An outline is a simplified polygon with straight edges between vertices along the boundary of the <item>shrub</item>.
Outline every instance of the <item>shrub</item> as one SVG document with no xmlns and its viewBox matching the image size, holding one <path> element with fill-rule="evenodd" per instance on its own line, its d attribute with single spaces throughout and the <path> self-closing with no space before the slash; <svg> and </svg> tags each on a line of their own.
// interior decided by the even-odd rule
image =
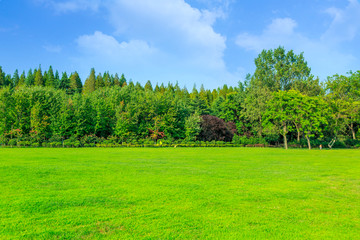
<svg viewBox="0 0 360 240">
<path fill-rule="evenodd" d="M 40 143 L 36 142 L 35 142 L 31 144 L 31 147 L 39 147 L 42 145 Z"/>
<path fill-rule="evenodd" d="M 19 141 L 18 143 L 17 141 L 17 146 L 20 147 L 24 147 L 31 146 L 31 142 L 29 141 Z"/>
<path fill-rule="evenodd" d="M 198 138 L 199 139 L 203 141 L 213 141 L 211 140 L 229 142 L 232 140 L 234 133 L 229 130 L 227 125 L 224 121 L 224 120 L 219 118 L 215 116 L 207 115 L 203 115 L 205 116 L 202 116 L 201 126 L 201 130 L 199 135 Z"/>
<path fill-rule="evenodd" d="M 95 136 L 97 135 L 86 135 L 84 136 L 80 139 L 81 143 L 85 145 L 86 144 L 95 144 L 99 142 L 99 139 Z"/>
<path fill-rule="evenodd" d="M 237 144 L 250 145 L 261 144 L 268 145 L 268 144 L 265 138 L 261 138 L 251 137 L 249 138 L 245 136 L 241 136 L 235 135 L 234 136 L 232 140 L 232 143 Z"/>
<path fill-rule="evenodd" d="M 354 147 L 358 145 L 360 145 L 360 140 L 354 139 L 356 140 L 352 139 L 346 139 L 345 142 L 346 146 L 350 147 Z"/>
<path fill-rule="evenodd" d="M 17 145 L 17 143 L 16 139 L 10 139 L 8 142 L 8 146 L 12 146 L 12 147 Z"/>
</svg>

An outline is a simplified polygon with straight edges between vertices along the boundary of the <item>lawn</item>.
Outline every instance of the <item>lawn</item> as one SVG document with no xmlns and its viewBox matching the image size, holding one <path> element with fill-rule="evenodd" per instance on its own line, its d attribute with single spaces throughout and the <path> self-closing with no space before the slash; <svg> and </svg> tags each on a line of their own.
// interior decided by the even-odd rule
<svg viewBox="0 0 360 240">
<path fill-rule="evenodd" d="M 166 148 L 160 149 L 146 148 L 52 149 L 41 148 L 37 149 L 0 149 L 0 239 L 137 239 L 358 239 L 360 235 L 360 150 L 299 150 L 236 148 Z"/>
</svg>

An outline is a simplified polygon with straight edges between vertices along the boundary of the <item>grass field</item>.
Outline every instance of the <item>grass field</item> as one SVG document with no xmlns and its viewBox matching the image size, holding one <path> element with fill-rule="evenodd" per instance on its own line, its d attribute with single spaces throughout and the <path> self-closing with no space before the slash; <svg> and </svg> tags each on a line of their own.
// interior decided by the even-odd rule
<svg viewBox="0 0 360 240">
<path fill-rule="evenodd" d="M 0 149 L 0 239 L 97 239 L 101 238 L 114 239 L 359 239 L 360 233 L 360 150 L 295 150 L 240 148 L 227 148 L 109 149 L 52 149 L 40 148 L 38 149 Z"/>
</svg>

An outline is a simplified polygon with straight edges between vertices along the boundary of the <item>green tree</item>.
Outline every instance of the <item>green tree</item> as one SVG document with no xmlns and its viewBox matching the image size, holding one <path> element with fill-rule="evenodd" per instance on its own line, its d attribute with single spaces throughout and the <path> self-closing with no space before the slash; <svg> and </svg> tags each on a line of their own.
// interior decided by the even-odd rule
<svg viewBox="0 0 360 240">
<path fill-rule="evenodd" d="M 66 72 L 64 72 L 63 71 L 62 76 L 59 83 L 59 89 L 68 90 L 70 89 L 70 79 L 68 77 Z"/>
<path fill-rule="evenodd" d="M 186 140 L 189 141 L 195 141 L 201 130 L 200 123 L 201 123 L 201 119 L 200 115 L 196 112 L 185 119 L 185 132 Z"/>
<path fill-rule="evenodd" d="M 15 87 L 19 85 L 20 78 L 18 72 L 18 70 L 16 69 L 13 75 L 12 79 L 13 87 Z"/>
<path fill-rule="evenodd" d="M 54 78 L 55 82 L 55 88 L 59 88 L 60 82 L 60 78 L 58 70 L 55 71 L 55 77 L 54 75 L 55 80 Z"/>
<path fill-rule="evenodd" d="M 304 58 L 303 53 L 297 55 L 291 50 L 287 52 L 283 47 L 278 47 L 277 49 L 263 50 L 255 60 L 256 69 L 254 74 L 251 78 L 251 85 L 255 85 L 262 88 L 266 88 L 273 92 L 280 90 L 289 90 L 291 89 L 304 90 L 308 91 L 307 82 L 313 87 L 313 77 L 311 74 L 311 69 L 307 65 L 307 63 Z"/>
<path fill-rule="evenodd" d="M 39 67 L 36 72 L 34 80 L 34 85 L 37 86 L 42 86 L 44 85 L 42 71 L 41 72 L 41 67 Z"/>
<path fill-rule="evenodd" d="M 150 81 L 149 79 L 145 85 L 144 89 L 147 91 L 153 91 L 152 85 Z"/>
<path fill-rule="evenodd" d="M 0 68 L 0 87 L 6 86 L 5 85 L 5 73 L 3 71 L 1 65 Z"/>
<path fill-rule="evenodd" d="M 95 86 L 95 88 L 96 90 L 101 88 L 105 86 L 102 75 L 99 73 L 96 79 Z"/>
<path fill-rule="evenodd" d="M 50 66 L 48 71 L 46 75 L 47 75 L 45 83 L 45 86 L 55 88 L 56 85 L 55 78 L 53 71 L 52 66 Z"/>
<path fill-rule="evenodd" d="M 263 117 L 267 108 L 266 104 L 272 97 L 271 93 L 267 88 L 263 88 L 255 86 L 250 87 L 252 88 L 247 89 L 243 105 L 243 109 L 244 109 L 243 113 L 244 117 L 248 120 L 251 126 L 251 129 L 260 139 L 263 135 Z"/>
<path fill-rule="evenodd" d="M 30 86 L 34 85 L 35 76 L 34 75 L 32 70 L 31 68 L 28 72 L 27 77 L 25 82 L 26 86 Z"/>
<path fill-rule="evenodd" d="M 122 87 L 127 85 L 127 81 L 124 75 L 125 74 L 122 74 L 119 81 L 120 82 L 120 86 Z"/>
<path fill-rule="evenodd" d="M 93 67 L 90 72 L 90 74 L 89 76 L 86 80 L 84 86 L 83 93 L 86 94 L 90 93 L 94 91 L 95 91 L 95 86 L 96 82 L 95 75 L 95 70 Z"/>
<path fill-rule="evenodd" d="M 267 104 L 267 109 L 264 115 L 264 120 L 263 124 L 268 128 L 275 128 L 283 136 L 285 149 L 288 149 L 288 145 L 287 134 L 291 131 L 291 127 L 293 112 L 293 105 L 292 101 L 293 99 L 292 95 L 296 92 L 279 91 L 274 93 L 272 98 Z"/>
<path fill-rule="evenodd" d="M 355 133 L 356 131 L 356 126 L 358 122 L 360 112 L 357 101 L 360 101 L 360 71 L 354 73 L 350 72 L 350 76 L 336 75 L 329 77 L 326 83 L 326 89 L 328 93 L 326 97 L 331 108 L 332 118 L 333 120 L 332 127 L 335 137 L 340 133 L 346 134 L 348 128 L 353 139 L 356 139 Z"/>
<path fill-rule="evenodd" d="M 47 136 L 48 128 L 49 124 L 50 126 L 49 120 L 49 116 L 43 114 L 41 105 L 38 101 L 33 107 L 32 105 L 30 118 L 31 130 L 31 135 L 37 142 L 41 142 L 45 140 Z"/>
<path fill-rule="evenodd" d="M 311 143 L 310 138 L 318 135 L 323 138 L 323 132 L 324 128 L 328 123 L 327 118 L 328 120 L 328 106 L 324 100 L 320 97 L 309 97 L 305 96 L 303 100 L 304 111 L 304 115 L 302 119 L 301 124 L 303 130 L 308 144 L 308 148 L 311 149 Z"/>
<path fill-rule="evenodd" d="M 123 85 L 121 85 L 119 77 L 117 73 L 116 73 L 114 77 L 114 86 L 122 87 L 121 86 Z"/>
<path fill-rule="evenodd" d="M 17 85 L 18 87 L 26 85 L 25 84 L 26 80 L 25 71 L 23 71 L 19 79 L 19 81 Z"/>
<path fill-rule="evenodd" d="M 74 93 L 81 93 L 82 89 L 82 83 L 80 78 L 77 72 L 75 71 L 72 75 L 71 73 L 70 80 L 70 90 Z"/>
<path fill-rule="evenodd" d="M 105 72 L 103 78 L 104 85 L 105 87 L 109 87 L 114 86 L 113 78 L 114 77 L 110 76 L 109 72 Z"/>
</svg>

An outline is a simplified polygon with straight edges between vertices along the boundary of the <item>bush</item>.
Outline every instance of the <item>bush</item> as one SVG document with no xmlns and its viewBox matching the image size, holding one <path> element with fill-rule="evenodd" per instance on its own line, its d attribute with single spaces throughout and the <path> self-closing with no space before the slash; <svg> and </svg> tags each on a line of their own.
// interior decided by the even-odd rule
<svg viewBox="0 0 360 240">
<path fill-rule="evenodd" d="M 57 135 L 53 135 L 49 140 L 49 142 L 62 142 L 63 140 L 63 138 L 61 136 Z"/>
<path fill-rule="evenodd" d="M 345 145 L 349 147 L 355 147 L 360 145 L 360 140 L 352 139 L 346 139 L 345 141 Z"/>
<path fill-rule="evenodd" d="M 40 143 L 36 142 L 35 142 L 31 144 L 31 147 L 39 147 L 42 145 Z"/>
<path fill-rule="evenodd" d="M 332 148 L 346 148 L 346 144 L 342 141 L 337 140 L 333 146 Z"/>
<path fill-rule="evenodd" d="M 199 139 L 203 141 L 213 141 L 211 140 L 230 142 L 233 137 L 234 134 L 228 128 L 228 127 L 224 121 L 224 120 L 219 118 L 215 116 L 207 115 L 203 115 L 205 116 L 202 116 L 201 126 L 201 130 L 199 135 L 198 138 Z"/>
<path fill-rule="evenodd" d="M 12 146 L 12 147 L 17 145 L 17 143 L 16 139 L 10 139 L 8 142 L 8 146 Z"/>
<path fill-rule="evenodd" d="M 31 142 L 29 141 L 19 141 L 18 143 L 17 141 L 17 146 L 20 147 L 24 147 L 31 146 Z"/>
<path fill-rule="evenodd" d="M 51 143 L 52 147 L 54 147 L 58 148 L 63 146 L 62 142 L 53 142 Z"/>
<path fill-rule="evenodd" d="M 99 142 L 99 139 L 95 136 L 97 135 L 86 135 L 82 137 L 81 138 L 80 140 L 81 142 L 85 147 L 85 144 L 95 144 Z"/>
<path fill-rule="evenodd" d="M 268 145 L 268 143 L 265 138 L 257 138 L 253 137 L 249 138 L 245 136 L 242 136 L 234 135 L 232 142 L 232 143 L 236 144 L 247 145 L 254 145 L 259 144 Z"/>
</svg>

